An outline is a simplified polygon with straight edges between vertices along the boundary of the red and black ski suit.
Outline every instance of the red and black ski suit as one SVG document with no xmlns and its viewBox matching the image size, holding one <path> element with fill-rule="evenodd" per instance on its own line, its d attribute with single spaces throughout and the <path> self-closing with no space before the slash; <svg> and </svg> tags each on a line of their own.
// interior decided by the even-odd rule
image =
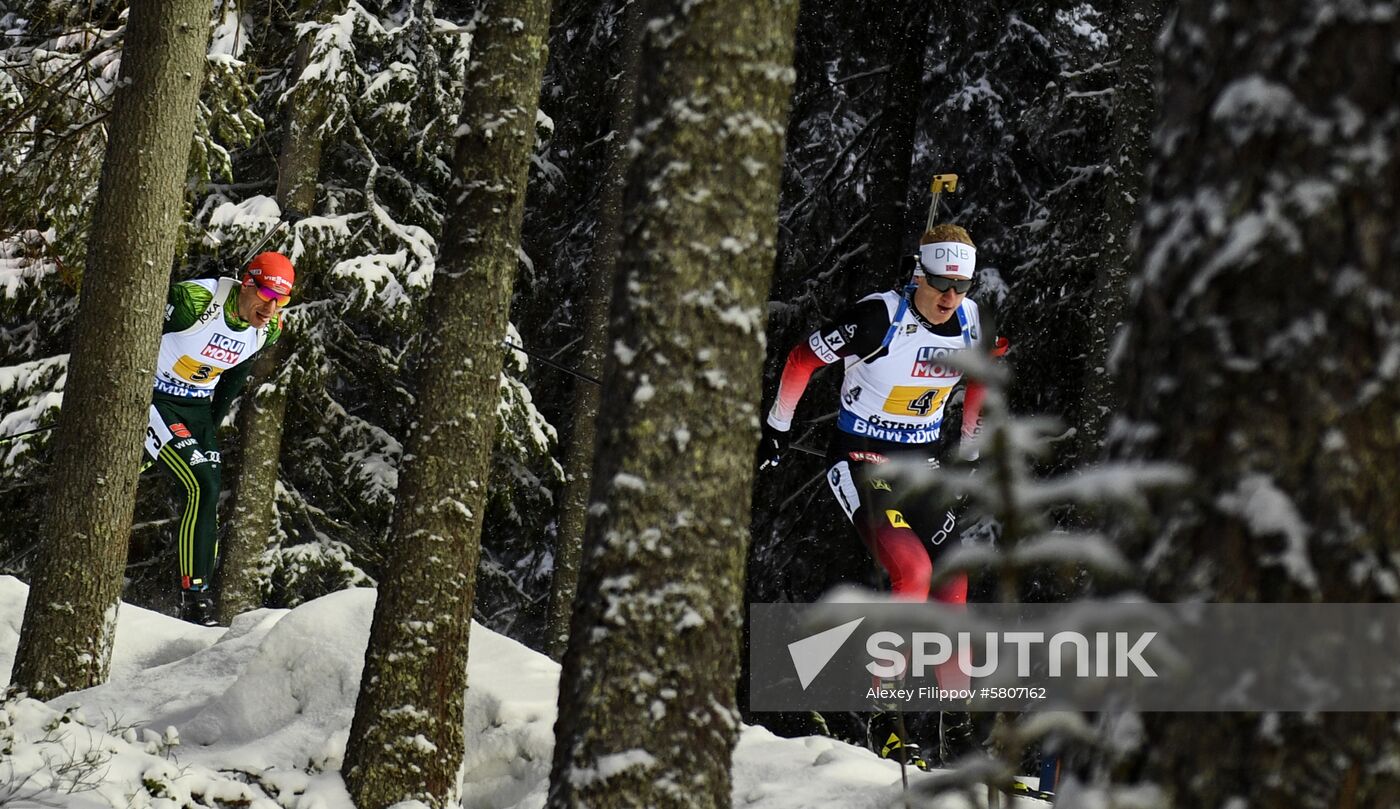
<svg viewBox="0 0 1400 809">
<path fill-rule="evenodd" d="M 828 453 L 828 484 L 870 552 L 888 575 L 895 598 L 956 604 L 967 602 L 967 574 L 959 574 L 931 588 L 935 563 L 956 541 L 956 508 L 910 491 L 908 483 L 881 473 L 889 462 L 915 460 L 935 468 L 941 461 L 936 455 L 944 405 L 962 373 L 945 360 L 953 351 L 981 349 L 1004 354 L 1005 341 L 995 339 L 995 326 L 989 310 L 965 299 L 955 316 L 938 325 L 928 321 L 896 291 L 867 296 L 812 333 L 808 340 L 791 349 L 767 424 L 775 430 L 788 431 L 797 403 L 815 370 L 842 360 L 845 366 L 841 409 Z M 963 432 L 966 440 L 976 434 L 985 389 L 973 381 L 965 393 Z M 937 672 L 942 687 L 961 688 L 966 678 L 952 665 Z"/>
</svg>

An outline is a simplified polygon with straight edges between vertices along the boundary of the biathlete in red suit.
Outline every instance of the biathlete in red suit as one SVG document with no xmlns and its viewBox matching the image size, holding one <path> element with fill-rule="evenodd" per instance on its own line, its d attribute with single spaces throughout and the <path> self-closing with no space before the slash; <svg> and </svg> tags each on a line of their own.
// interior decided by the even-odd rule
<svg viewBox="0 0 1400 809">
<path fill-rule="evenodd" d="M 958 352 L 976 350 L 1005 353 L 990 311 L 967 296 L 976 267 L 976 250 L 965 228 L 941 223 L 923 235 L 911 292 L 888 291 L 867 296 L 821 327 L 789 352 L 774 404 L 767 417 L 760 449 L 761 468 L 777 465 L 787 444 L 794 411 L 814 371 L 840 361 L 845 369 L 837 428 L 829 446 L 827 482 L 868 549 L 890 577 L 893 594 L 901 599 L 966 603 L 967 574 L 959 574 L 930 591 L 935 563 L 955 538 L 956 515 L 933 498 L 912 496 L 900 482 L 881 475 L 882 467 L 892 460 L 916 459 L 934 467 L 946 401 L 963 374 L 947 360 Z M 971 381 L 965 395 L 962 431 L 967 449 L 978 432 L 985 389 Z M 942 688 L 965 688 L 966 678 L 955 665 L 947 664 L 936 673 Z"/>
</svg>

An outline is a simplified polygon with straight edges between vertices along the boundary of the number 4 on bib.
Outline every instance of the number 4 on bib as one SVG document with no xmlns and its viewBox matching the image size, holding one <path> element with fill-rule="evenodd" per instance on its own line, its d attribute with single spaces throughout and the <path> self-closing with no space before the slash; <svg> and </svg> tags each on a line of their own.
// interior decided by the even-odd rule
<svg viewBox="0 0 1400 809">
<path fill-rule="evenodd" d="M 921 416 L 927 415 L 934 407 L 937 399 L 941 398 L 939 389 L 931 389 L 909 403 L 909 410 Z"/>
<path fill-rule="evenodd" d="M 918 386 L 896 386 L 891 389 L 882 411 L 894 415 L 909 415 L 926 416 L 939 408 L 950 389 Z"/>
</svg>

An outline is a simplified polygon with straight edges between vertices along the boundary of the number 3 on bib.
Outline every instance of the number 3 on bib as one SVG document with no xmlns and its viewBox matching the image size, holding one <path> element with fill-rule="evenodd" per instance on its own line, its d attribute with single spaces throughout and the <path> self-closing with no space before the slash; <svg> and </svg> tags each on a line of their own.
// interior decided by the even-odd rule
<svg viewBox="0 0 1400 809">
<path fill-rule="evenodd" d="M 951 388 L 935 388 L 912 386 L 895 386 L 888 396 L 882 409 L 886 413 L 908 416 L 908 415 L 925 416 L 936 411 L 941 407 Z"/>
</svg>

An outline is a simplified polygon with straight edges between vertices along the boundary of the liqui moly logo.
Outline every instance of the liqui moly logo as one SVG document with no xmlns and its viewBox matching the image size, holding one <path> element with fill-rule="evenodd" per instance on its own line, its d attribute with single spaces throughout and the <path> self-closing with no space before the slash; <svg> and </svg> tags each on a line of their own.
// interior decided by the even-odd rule
<svg viewBox="0 0 1400 809">
<path fill-rule="evenodd" d="M 955 368 L 945 364 L 946 359 L 953 353 L 954 349 L 929 346 L 920 347 L 911 373 L 912 377 L 925 378 L 955 378 L 960 376 L 961 372 Z"/>
<path fill-rule="evenodd" d="M 203 356 L 228 365 L 235 364 L 239 361 L 241 354 L 245 347 L 245 343 L 223 335 L 214 335 L 200 353 Z"/>
</svg>

